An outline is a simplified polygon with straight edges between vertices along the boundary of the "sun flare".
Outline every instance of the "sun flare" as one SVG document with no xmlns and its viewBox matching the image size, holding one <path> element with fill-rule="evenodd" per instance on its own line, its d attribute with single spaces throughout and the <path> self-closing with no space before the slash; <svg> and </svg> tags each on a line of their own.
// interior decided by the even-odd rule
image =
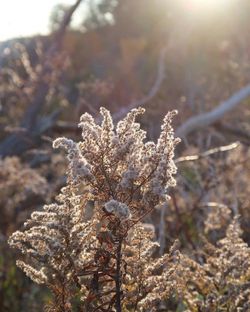
<svg viewBox="0 0 250 312">
<path fill-rule="evenodd" d="M 188 0 L 184 2 L 186 3 L 186 4 L 189 9 L 190 10 L 195 13 L 210 13 L 215 11 L 222 10 L 232 1 L 230 0 Z"/>
</svg>

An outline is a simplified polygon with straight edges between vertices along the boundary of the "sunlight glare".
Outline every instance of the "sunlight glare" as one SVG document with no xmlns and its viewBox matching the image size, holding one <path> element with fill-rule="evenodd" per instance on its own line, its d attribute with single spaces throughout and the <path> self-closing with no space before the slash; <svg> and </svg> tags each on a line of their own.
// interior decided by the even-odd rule
<svg viewBox="0 0 250 312">
<path fill-rule="evenodd" d="M 202 14 L 211 14 L 211 13 L 223 10 L 229 4 L 230 0 L 186 0 L 185 3 L 188 9 L 191 13 Z"/>
</svg>

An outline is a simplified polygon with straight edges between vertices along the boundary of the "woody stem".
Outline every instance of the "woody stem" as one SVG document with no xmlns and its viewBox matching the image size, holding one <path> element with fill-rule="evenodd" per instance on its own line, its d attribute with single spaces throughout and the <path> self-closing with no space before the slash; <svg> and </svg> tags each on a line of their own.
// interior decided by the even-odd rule
<svg viewBox="0 0 250 312">
<path fill-rule="evenodd" d="M 120 273 L 121 267 L 121 254 L 122 240 L 120 237 L 119 242 L 117 247 L 116 256 L 116 276 L 115 280 L 116 290 L 116 302 L 115 304 L 116 312 L 122 312 L 121 303 L 121 271 Z"/>
</svg>

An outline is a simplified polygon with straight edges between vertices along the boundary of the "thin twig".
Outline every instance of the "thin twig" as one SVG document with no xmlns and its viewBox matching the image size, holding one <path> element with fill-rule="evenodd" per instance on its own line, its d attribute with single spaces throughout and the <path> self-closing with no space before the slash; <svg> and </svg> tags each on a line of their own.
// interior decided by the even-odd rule
<svg viewBox="0 0 250 312">
<path fill-rule="evenodd" d="M 141 106 L 143 106 L 153 99 L 159 91 L 165 78 L 165 61 L 166 53 L 168 49 L 168 45 L 164 46 L 160 52 L 160 54 L 158 62 L 158 69 L 156 79 L 148 94 L 144 97 L 141 99 L 133 101 L 125 107 L 117 112 L 113 114 L 113 120 L 115 121 L 119 120 L 125 116 L 131 109 L 137 108 Z"/>
<path fill-rule="evenodd" d="M 116 312 L 122 312 L 121 301 L 121 264 L 121 256 L 122 241 L 120 237 L 119 242 L 117 247 L 116 262 L 116 276 L 115 280 L 116 290 L 116 300 L 115 304 Z"/>
<path fill-rule="evenodd" d="M 208 150 L 202 153 L 196 155 L 186 156 L 180 157 L 175 160 L 175 163 L 179 163 L 182 162 L 199 160 L 199 159 L 207 157 L 217 153 L 229 151 L 239 147 L 240 146 L 240 142 L 235 142 L 228 145 L 218 147 L 211 149 Z"/>
</svg>

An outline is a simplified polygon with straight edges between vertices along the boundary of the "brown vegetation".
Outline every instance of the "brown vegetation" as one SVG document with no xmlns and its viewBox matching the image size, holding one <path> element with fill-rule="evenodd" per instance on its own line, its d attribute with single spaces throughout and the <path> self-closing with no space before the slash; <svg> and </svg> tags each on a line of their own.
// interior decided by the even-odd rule
<svg viewBox="0 0 250 312">
<path fill-rule="evenodd" d="M 91 1 L 90 9 L 79 29 L 70 29 L 70 20 L 81 1 L 76 1 L 74 7 L 59 7 L 66 15 L 53 15 L 51 22 L 52 35 L 48 36 L 14 40 L 0 55 L 0 156 L 0 312 L 74 311 L 186 311 L 195 312 L 250 311 L 250 257 L 249 148 L 250 136 L 249 85 L 249 24 L 250 8 L 248 0 L 227 1 L 229 6 L 210 15 L 195 15 L 188 1 L 148 0 L 102 0 L 99 4 Z M 174 119 L 176 136 L 182 137 L 182 142 L 177 145 L 171 123 L 176 108 L 180 112 Z M 68 155 L 68 165 L 61 153 L 52 149 L 53 140 L 55 147 L 64 147 Z M 17 264 L 34 282 L 25 276 L 15 263 L 18 258 Z M 167 113 L 161 130 L 159 122 Z M 81 115 L 80 128 L 76 125 Z"/>
</svg>

